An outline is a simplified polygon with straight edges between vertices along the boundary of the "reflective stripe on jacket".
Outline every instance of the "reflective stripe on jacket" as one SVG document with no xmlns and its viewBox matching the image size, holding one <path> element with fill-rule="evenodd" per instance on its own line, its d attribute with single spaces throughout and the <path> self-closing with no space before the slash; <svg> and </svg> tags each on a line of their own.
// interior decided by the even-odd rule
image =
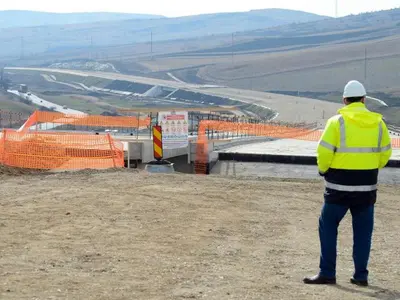
<svg viewBox="0 0 400 300">
<path fill-rule="evenodd" d="M 318 145 L 317 154 L 318 167 L 320 172 L 325 174 L 326 186 L 329 189 L 346 192 L 368 192 L 377 190 L 377 170 L 383 168 L 388 162 L 392 153 L 390 136 L 386 125 L 382 119 L 382 115 L 369 111 L 362 102 L 350 104 L 339 110 L 339 114 L 329 119 Z M 357 177 L 350 175 L 352 173 L 357 173 Z M 347 171 L 347 172 L 340 172 L 340 170 Z"/>
</svg>

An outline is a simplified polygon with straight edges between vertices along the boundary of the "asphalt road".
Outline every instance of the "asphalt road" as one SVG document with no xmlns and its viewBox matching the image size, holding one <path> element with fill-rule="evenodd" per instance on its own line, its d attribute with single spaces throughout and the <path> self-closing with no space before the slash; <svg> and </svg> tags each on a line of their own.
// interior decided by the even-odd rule
<svg viewBox="0 0 400 300">
<path fill-rule="evenodd" d="M 8 90 L 8 92 L 16 95 L 22 98 L 30 100 L 33 103 L 39 106 L 45 107 L 50 109 L 51 108 L 55 109 L 53 110 L 64 114 L 78 115 L 82 115 L 82 116 L 86 115 L 85 113 L 80 111 L 68 108 L 65 109 L 63 106 L 56 104 L 38 97 L 36 95 L 30 94 L 32 95 L 27 95 L 27 93 L 20 93 L 19 91 L 13 90 Z M 43 123 L 39 124 L 38 129 L 43 130 L 48 130 L 52 129 L 57 126 L 53 123 Z M 33 126 L 32 129 L 36 129 L 36 126 Z M 25 124 L 19 129 L 21 130 L 25 125 Z"/>
<path fill-rule="evenodd" d="M 25 93 L 20 93 L 19 91 L 13 90 L 8 90 L 8 92 L 29 100 L 33 103 L 39 106 L 45 107 L 49 109 L 53 107 L 54 111 L 66 114 L 81 115 L 85 115 L 85 113 L 80 111 L 68 108 L 65 109 L 63 106 L 56 104 L 38 97 L 34 94 L 28 95 Z"/>
</svg>

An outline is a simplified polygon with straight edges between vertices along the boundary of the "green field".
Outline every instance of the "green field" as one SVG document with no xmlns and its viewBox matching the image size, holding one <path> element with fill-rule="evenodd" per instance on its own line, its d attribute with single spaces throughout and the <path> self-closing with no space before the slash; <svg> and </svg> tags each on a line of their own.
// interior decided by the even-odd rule
<svg viewBox="0 0 400 300">
<path fill-rule="evenodd" d="M 62 95 L 54 95 L 50 96 L 41 94 L 36 94 L 41 98 L 59 105 L 65 105 L 69 108 L 92 114 L 101 114 L 106 110 L 101 107 L 93 102 L 88 100 L 80 95 L 68 95 L 70 94 Z"/>
<path fill-rule="evenodd" d="M 130 100 L 125 98 L 121 98 L 117 96 L 108 96 L 100 95 L 96 96 L 93 94 L 92 96 L 80 94 L 62 94 L 41 92 L 43 93 L 35 93 L 41 98 L 59 105 L 65 105 L 69 108 L 92 114 L 100 114 L 106 111 L 110 112 L 114 112 L 122 108 L 134 109 L 153 108 L 186 107 L 190 108 L 197 107 L 203 107 L 206 105 L 200 105 L 187 102 L 174 102 L 176 103 L 161 100 L 151 101 L 153 100 L 144 101 L 133 99 Z M 250 111 L 256 109 L 250 105 L 247 105 Z"/>
<path fill-rule="evenodd" d="M 89 76 L 82 76 L 67 74 L 58 73 L 50 72 L 42 72 L 40 73 L 45 73 L 49 75 L 52 75 L 56 77 L 57 81 L 63 82 L 74 83 L 78 82 L 84 84 L 84 85 L 89 87 L 94 86 L 101 88 L 103 88 L 109 84 L 112 83 L 112 80 Z"/>
<path fill-rule="evenodd" d="M 7 95 L 0 93 L 0 110 L 5 111 L 19 112 L 25 115 L 28 115 L 32 113 L 37 107 L 33 105 L 28 105 L 24 103 L 20 102 L 16 99 L 12 101 L 12 96 Z"/>
</svg>

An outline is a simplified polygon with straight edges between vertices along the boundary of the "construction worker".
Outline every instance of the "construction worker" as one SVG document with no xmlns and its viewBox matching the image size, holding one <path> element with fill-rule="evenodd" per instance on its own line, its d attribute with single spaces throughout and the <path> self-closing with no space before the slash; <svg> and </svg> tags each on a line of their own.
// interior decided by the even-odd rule
<svg viewBox="0 0 400 300">
<path fill-rule="evenodd" d="M 357 81 L 350 81 L 345 87 L 343 97 L 344 107 L 339 110 L 337 115 L 328 120 L 317 149 L 317 161 L 320 175 L 324 177 L 325 183 L 324 203 L 319 221 L 319 233 L 321 249 L 319 274 L 313 277 L 304 278 L 304 284 L 336 284 L 336 255 L 338 226 L 349 209 L 352 215 L 353 236 L 354 240 L 353 255 L 355 270 L 350 282 L 359 286 L 368 286 L 368 278 L 369 272 L 367 268 L 369 259 L 374 221 L 374 207 L 377 197 L 378 170 L 384 168 L 390 159 L 392 152 L 390 137 L 387 127 L 380 114 L 369 111 L 365 105 L 366 91 L 363 85 Z"/>
</svg>

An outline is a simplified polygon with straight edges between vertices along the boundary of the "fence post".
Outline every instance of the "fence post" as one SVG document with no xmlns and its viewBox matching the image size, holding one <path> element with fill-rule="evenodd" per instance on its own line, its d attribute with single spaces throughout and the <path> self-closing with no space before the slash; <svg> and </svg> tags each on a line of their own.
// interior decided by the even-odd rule
<svg viewBox="0 0 400 300">
<path fill-rule="evenodd" d="M 138 142 L 139 135 L 139 131 L 140 123 L 139 125 L 140 117 L 140 111 L 137 116 L 137 126 L 136 130 L 137 136 L 136 134 L 136 139 Z"/>
<path fill-rule="evenodd" d="M 2 136 L 3 143 L 3 147 L 2 151 L 3 155 L 1 156 L 3 156 L 0 161 L 3 165 L 6 165 L 5 161 L 6 153 L 6 137 L 7 131 L 5 128 L 3 131 L 3 138 Z"/>
<path fill-rule="evenodd" d="M 149 137 L 151 140 L 152 136 L 152 127 L 153 125 L 152 120 L 153 120 L 152 116 L 152 112 L 150 112 L 150 118 L 149 133 Z"/>
<path fill-rule="evenodd" d="M 210 112 L 208 115 L 207 131 L 207 138 L 210 139 L 210 127 L 209 123 L 210 119 Z"/>
<path fill-rule="evenodd" d="M 113 163 L 114 168 L 116 168 L 115 157 L 115 149 L 113 147 L 113 143 L 111 137 L 112 136 L 108 133 L 107 132 L 107 137 L 109 142 L 112 155 Z"/>
</svg>

